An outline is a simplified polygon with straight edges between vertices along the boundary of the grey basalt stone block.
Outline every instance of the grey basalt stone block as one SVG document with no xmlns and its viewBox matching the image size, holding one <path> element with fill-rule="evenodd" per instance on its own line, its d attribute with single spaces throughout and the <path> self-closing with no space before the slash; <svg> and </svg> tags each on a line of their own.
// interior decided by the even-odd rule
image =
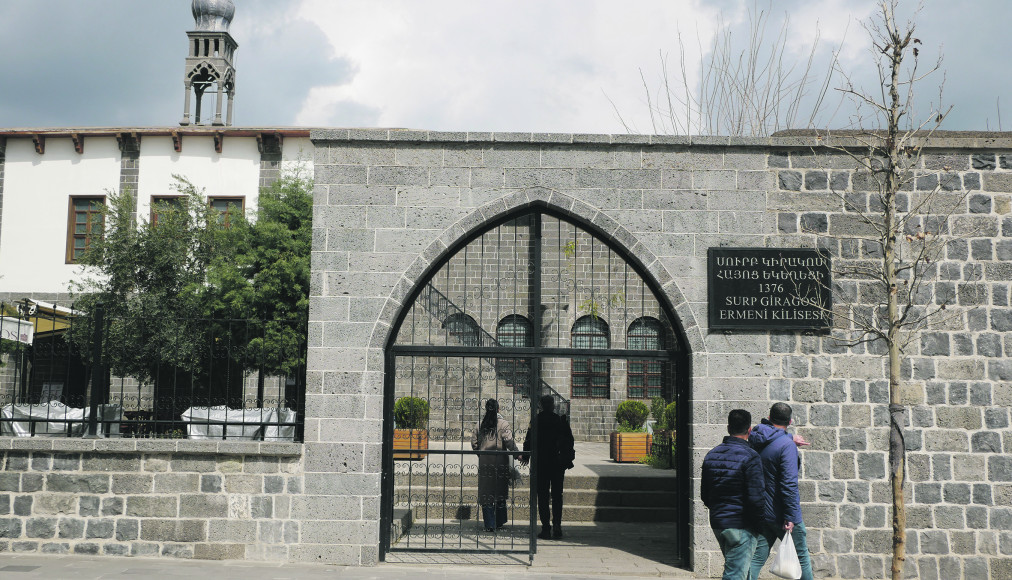
<svg viewBox="0 0 1012 580">
<path fill-rule="evenodd" d="M 971 451 L 978 453 L 1002 453 L 1001 437 L 997 432 L 989 431 L 984 431 L 971 434 Z"/>
<path fill-rule="evenodd" d="M 971 165 L 973 169 L 992 170 L 996 168 L 996 159 L 994 154 L 975 154 L 971 156 Z"/>
<path fill-rule="evenodd" d="M 958 504 L 965 505 L 971 503 L 972 488 L 970 484 L 964 483 L 945 483 L 943 495 L 945 502 L 952 504 Z"/>
<path fill-rule="evenodd" d="M 824 233 L 828 231 L 829 225 L 829 219 L 827 214 L 823 213 L 806 213 L 801 215 L 800 220 L 800 231 L 810 233 Z"/>
<path fill-rule="evenodd" d="M 200 491 L 204 493 L 218 493 L 222 491 L 222 476 L 215 474 L 207 474 L 201 476 Z"/>
<path fill-rule="evenodd" d="M 828 188 L 829 182 L 828 174 L 826 171 L 816 170 L 810 170 L 805 172 L 804 177 L 804 188 L 807 190 L 824 190 Z"/>
<path fill-rule="evenodd" d="M 113 537 L 115 526 L 115 520 L 109 519 L 90 519 L 87 524 L 86 537 L 89 539 L 109 539 Z"/>
<path fill-rule="evenodd" d="M 989 429 L 998 429 L 1007 428 L 1009 425 L 1009 409 L 1004 407 L 993 407 L 985 409 L 985 426 Z"/>
<path fill-rule="evenodd" d="M 920 551 L 925 554 L 948 554 L 949 550 L 948 535 L 943 531 L 935 530 L 921 531 L 919 536 Z"/>
<path fill-rule="evenodd" d="M 984 382 L 975 382 L 970 385 L 970 403 L 975 406 L 984 407 L 990 406 L 992 402 L 992 387 L 990 383 Z"/>
<path fill-rule="evenodd" d="M 857 459 L 859 478 L 869 480 L 881 479 L 885 477 L 885 456 L 880 453 L 859 453 Z"/>
<path fill-rule="evenodd" d="M 12 506 L 12 514 L 18 516 L 28 516 L 32 515 L 32 508 L 34 504 L 34 497 L 29 495 L 22 496 L 18 496 L 14 498 Z"/>
<path fill-rule="evenodd" d="M 273 517 L 273 512 L 274 502 L 272 497 L 268 496 L 256 496 L 251 499 L 250 509 L 251 507 L 251 516 L 255 519 L 263 519 Z"/>
<path fill-rule="evenodd" d="M 146 519 L 141 521 L 141 527 L 140 538 L 149 541 L 174 542 L 195 542 L 206 541 L 206 522 L 199 520 L 176 520 Z"/>
<path fill-rule="evenodd" d="M 49 542 L 47 543 L 43 543 L 40 547 L 40 552 L 46 554 L 70 554 L 70 544 L 59 542 Z"/>
<path fill-rule="evenodd" d="M 837 558 L 837 566 L 838 574 L 841 578 L 848 579 L 857 579 L 862 578 L 862 575 L 860 561 L 860 557 L 856 555 L 842 555 Z"/>
<path fill-rule="evenodd" d="M 54 492 L 95 493 L 105 493 L 109 491 L 109 475 L 73 475 L 57 473 L 52 473 L 46 476 L 47 486 L 47 490 Z"/>
<path fill-rule="evenodd" d="M 120 497 L 113 497 L 109 498 L 103 498 L 101 504 L 101 513 L 105 516 L 111 516 L 122 515 L 124 510 L 124 499 Z"/>
<path fill-rule="evenodd" d="M 817 496 L 819 501 L 835 503 L 839 503 L 843 501 L 846 493 L 846 483 L 842 481 L 820 481 L 817 485 Z"/>
<path fill-rule="evenodd" d="M 980 505 L 972 505 L 967 507 L 965 511 L 966 517 L 966 527 L 973 530 L 985 530 L 988 526 L 988 508 Z"/>
<path fill-rule="evenodd" d="M 804 478 L 810 480 L 827 480 L 831 479 L 831 454 L 812 451 L 808 451 L 802 454 L 802 461 L 804 468 Z"/>
<path fill-rule="evenodd" d="M 945 333 L 929 333 L 921 333 L 921 354 L 924 356 L 948 356 L 951 352 L 949 340 L 949 334 Z"/>
<path fill-rule="evenodd" d="M 870 500 L 870 486 L 868 482 L 852 480 L 846 482 L 847 486 L 847 502 L 857 504 L 867 504 Z"/>
<path fill-rule="evenodd" d="M 969 191 L 980 190 L 982 187 L 981 182 L 981 178 L 979 173 L 965 173 L 963 176 L 963 185 L 964 189 Z"/>
<path fill-rule="evenodd" d="M 800 191 L 802 186 L 803 180 L 801 172 L 795 171 L 780 171 L 778 174 L 778 182 L 780 190 L 795 191 Z"/>
<path fill-rule="evenodd" d="M 15 492 L 20 491 L 20 484 L 21 478 L 19 473 L 0 473 L 0 491 L 10 491 Z"/>
<path fill-rule="evenodd" d="M 58 520 L 55 518 L 28 518 L 25 523 L 25 536 L 29 538 L 39 538 L 41 539 L 54 538 L 56 534 Z"/>
<path fill-rule="evenodd" d="M 60 518 L 58 525 L 58 537 L 65 539 L 76 539 L 84 537 L 85 524 L 86 520 L 75 518 Z"/>
<path fill-rule="evenodd" d="M 76 554 L 89 555 L 96 555 L 100 553 L 101 548 L 100 544 L 94 543 L 83 543 L 75 544 L 72 551 Z"/>
</svg>

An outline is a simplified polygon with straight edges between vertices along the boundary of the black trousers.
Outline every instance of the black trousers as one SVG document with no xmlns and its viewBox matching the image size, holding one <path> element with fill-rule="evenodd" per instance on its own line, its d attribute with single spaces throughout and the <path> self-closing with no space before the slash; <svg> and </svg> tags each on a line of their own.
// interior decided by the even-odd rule
<svg viewBox="0 0 1012 580">
<path fill-rule="evenodd" d="M 538 468 L 537 495 L 539 517 L 543 527 L 547 529 L 550 525 L 561 526 L 563 505 L 563 490 L 565 469 L 552 465 Z M 549 502 L 551 498 L 551 512 L 549 512 Z M 551 514 L 551 520 L 548 519 Z"/>
</svg>

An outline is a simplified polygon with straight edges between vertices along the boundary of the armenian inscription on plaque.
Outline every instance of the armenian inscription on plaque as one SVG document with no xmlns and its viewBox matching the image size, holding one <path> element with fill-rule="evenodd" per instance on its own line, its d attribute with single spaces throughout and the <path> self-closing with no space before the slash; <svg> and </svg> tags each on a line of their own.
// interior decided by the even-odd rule
<svg viewBox="0 0 1012 580">
<path fill-rule="evenodd" d="M 754 330 L 769 329 L 828 330 L 831 324 L 831 261 L 828 253 L 813 249 L 729 248 L 709 248 L 708 253 L 708 292 L 709 328 L 714 329 L 745 329 Z"/>
</svg>

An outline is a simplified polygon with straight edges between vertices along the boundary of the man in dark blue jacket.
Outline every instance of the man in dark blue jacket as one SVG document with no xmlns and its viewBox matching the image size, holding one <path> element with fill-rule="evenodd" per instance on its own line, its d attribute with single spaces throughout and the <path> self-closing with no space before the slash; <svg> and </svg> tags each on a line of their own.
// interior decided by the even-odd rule
<svg viewBox="0 0 1012 580">
<path fill-rule="evenodd" d="M 709 509 L 709 521 L 725 559 L 723 580 L 747 580 L 751 560 L 755 551 L 757 539 L 757 525 L 761 519 L 764 507 L 764 482 L 761 461 L 758 454 L 751 448 L 747 440 L 752 417 L 748 411 L 736 409 L 728 414 L 728 436 L 705 456 L 702 466 L 701 499 Z"/>
<path fill-rule="evenodd" d="M 785 403 L 775 403 L 770 410 L 769 419 L 764 419 L 751 432 L 748 440 L 761 457 L 765 482 L 763 522 L 751 566 L 751 578 L 757 578 L 770 553 L 770 549 L 776 539 L 782 538 L 787 530 L 791 530 L 802 572 L 801 580 L 812 580 L 813 576 L 806 538 L 806 529 L 802 520 L 798 482 L 799 461 L 798 446 L 808 444 L 802 439 L 793 437 L 785 431 L 792 422 L 792 408 Z"/>
</svg>

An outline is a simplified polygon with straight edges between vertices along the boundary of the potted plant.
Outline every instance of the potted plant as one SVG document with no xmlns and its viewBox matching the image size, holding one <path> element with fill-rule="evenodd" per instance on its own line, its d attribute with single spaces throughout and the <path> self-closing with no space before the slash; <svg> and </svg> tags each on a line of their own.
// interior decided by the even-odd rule
<svg viewBox="0 0 1012 580">
<path fill-rule="evenodd" d="M 398 399 L 394 406 L 394 420 L 395 426 L 393 443 L 394 459 L 419 460 L 425 457 L 426 453 L 417 450 L 428 450 L 428 436 L 427 427 L 430 410 L 429 404 L 426 400 L 416 397 L 406 396 Z"/>
<path fill-rule="evenodd" d="M 618 427 L 617 431 L 611 432 L 611 459 L 617 462 L 638 462 L 650 453 L 650 448 L 652 440 L 651 435 L 645 431 L 644 425 L 650 413 L 649 408 L 641 401 L 628 400 L 619 404 L 615 416 Z"/>
</svg>

